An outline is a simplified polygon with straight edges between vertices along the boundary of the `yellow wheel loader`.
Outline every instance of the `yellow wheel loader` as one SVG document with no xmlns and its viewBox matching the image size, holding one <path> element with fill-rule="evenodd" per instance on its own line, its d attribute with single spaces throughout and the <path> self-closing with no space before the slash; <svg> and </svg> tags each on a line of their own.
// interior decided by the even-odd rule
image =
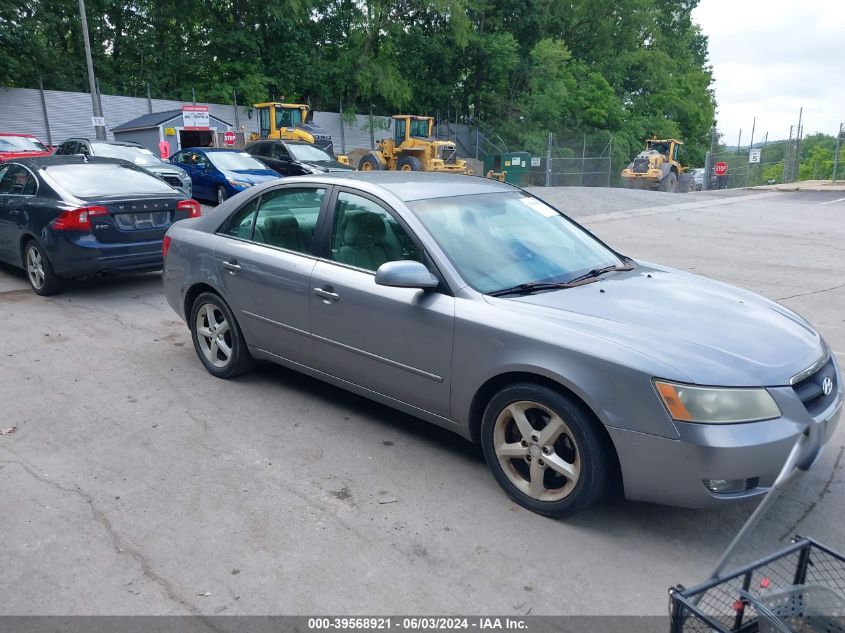
<svg viewBox="0 0 845 633">
<path fill-rule="evenodd" d="M 396 115 L 392 117 L 394 132 L 393 137 L 380 140 L 376 149 L 364 155 L 359 162 L 358 170 L 363 171 L 387 170 L 444 172 L 472 175 L 472 170 L 468 168 L 466 161 L 457 158 L 455 142 L 434 139 L 434 119 L 430 117 L 411 115 Z"/>
<path fill-rule="evenodd" d="M 678 159 L 679 150 L 684 142 L 674 139 L 658 139 L 654 138 L 646 141 L 646 146 L 621 173 L 623 184 L 626 188 L 647 189 L 668 192 L 675 192 L 686 193 L 692 190 L 694 184 L 691 174 L 687 173 L 687 168 L 681 165 Z"/>
<path fill-rule="evenodd" d="M 327 131 L 313 123 L 309 106 L 305 104 L 267 102 L 254 105 L 258 115 L 259 134 L 251 134 L 250 140 L 270 139 L 297 140 L 314 144 L 322 148 L 331 156 L 335 157 L 332 137 Z M 348 158 L 344 156 L 336 156 L 337 161 L 348 164 Z"/>
</svg>

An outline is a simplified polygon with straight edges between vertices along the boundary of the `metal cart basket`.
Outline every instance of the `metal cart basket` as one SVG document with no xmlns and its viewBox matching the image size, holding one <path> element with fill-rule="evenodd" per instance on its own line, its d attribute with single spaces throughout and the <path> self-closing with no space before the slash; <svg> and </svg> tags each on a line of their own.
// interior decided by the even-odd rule
<svg viewBox="0 0 845 633">
<path fill-rule="evenodd" d="M 845 557 L 809 539 L 796 537 L 791 545 L 755 563 L 688 589 L 680 586 L 670 590 L 671 633 L 751 633 L 759 631 L 763 633 L 845 633 L 845 562 Z"/>
</svg>

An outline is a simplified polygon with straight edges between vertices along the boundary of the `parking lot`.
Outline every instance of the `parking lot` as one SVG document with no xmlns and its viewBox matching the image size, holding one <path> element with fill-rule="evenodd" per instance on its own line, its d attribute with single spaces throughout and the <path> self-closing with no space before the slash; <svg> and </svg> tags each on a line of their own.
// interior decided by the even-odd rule
<svg viewBox="0 0 845 633">
<path fill-rule="evenodd" d="M 4 614 L 192 614 L 443 613 L 664 615 L 669 585 L 701 581 L 754 506 L 754 502 L 698 512 L 613 500 L 561 522 L 544 518 L 511 503 L 487 471 L 480 449 L 444 430 L 287 370 L 270 366 L 229 382 L 211 377 L 197 359 L 186 327 L 164 302 L 159 275 L 74 283 L 65 293 L 46 300 L 31 293 L 23 274 L 0 267 L 0 307 L 5 333 L 0 366 L 0 430 L 18 427 L 0 438 L 0 535 L 0 611 Z M 624 254 L 724 280 L 762 294 L 806 316 L 823 334 L 841 362 L 845 361 L 845 202 L 838 193 L 736 191 L 678 195 L 634 191 L 569 189 L 537 190 Z M 841 425 L 816 466 L 788 490 L 740 554 L 741 561 L 764 555 L 799 532 L 837 549 L 845 549 L 845 428 Z"/>
</svg>

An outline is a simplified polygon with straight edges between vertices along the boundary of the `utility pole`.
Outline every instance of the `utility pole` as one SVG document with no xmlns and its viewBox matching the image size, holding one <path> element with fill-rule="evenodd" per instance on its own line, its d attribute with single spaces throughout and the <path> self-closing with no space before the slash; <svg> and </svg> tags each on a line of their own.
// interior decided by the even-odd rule
<svg viewBox="0 0 845 633">
<path fill-rule="evenodd" d="M 845 131 L 845 123 L 840 123 L 839 131 L 837 135 L 836 148 L 834 154 L 834 159 L 832 179 L 834 183 L 836 182 L 839 159 L 841 140 Z"/>
<path fill-rule="evenodd" d="M 801 107 L 799 111 L 799 118 L 795 154 L 793 180 L 797 180 L 799 175 L 800 167 L 800 144 L 803 136 L 802 121 L 803 107 Z"/>
<path fill-rule="evenodd" d="M 103 116 L 98 97 L 90 44 L 87 19 L 86 14 L 84 0 L 79 0 L 79 7 L 86 59 L 89 82 L 89 87 L 91 95 L 93 116 L 101 123 Z M 104 125 L 94 125 L 97 140 L 106 140 L 106 130 Z"/>
</svg>

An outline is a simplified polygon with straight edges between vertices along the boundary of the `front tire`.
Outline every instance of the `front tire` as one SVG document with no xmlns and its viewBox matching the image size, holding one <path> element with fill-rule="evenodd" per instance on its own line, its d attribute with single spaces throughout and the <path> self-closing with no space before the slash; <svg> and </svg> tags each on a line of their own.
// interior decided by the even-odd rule
<svg viewBox="0 0 845 633">
<path fill-rule="evenodd" d="M 380 160 L 371 153 L 363 155 L 359 162 L 358 171 L 378 171 L 384 169 Z"/>
<path fill-rule="evenodd" d="M 545 386 L 526 383 L 505 387 L 491 399 L 484 413 L 481 430 L 481 439 L 484 455 L 495 479 L 513 500 L 533 512 L 552 517 L 563 517 L 596 502 L 605 494 L 610 479 L 611 463 L 608 444 L 597 427 L 598 423 L 573 399 Z"/>
<path fill-rule="evenodd" d="M 24 268 L 31 287 L 39 296 L 50 296 L 61 292 L 64 286 L 64 280 L 56 274 L 46 254 L 41 246 L 35 239 L 31 239 L 25 245 L 23 251 Z"/>
<path fill-rule="evenodd" d="M 397 164 L 397 169 L 400 171 L 423 171 L 423 164 L 421 160 L 414 156 L 405 156 L 400 158 Z"/>
<path fill-rule="evenodd" d="M 660 181 L 659 186 L 660 191 L 667 192 L 675 192 L 677 188 L 677 176 L 674 172 L 670 172 Z"/>
<path fill-rule="evenodd" d="M 236 319 L 225 301 L 216 293 L 206 292 L 199 295 L 193 303 L 190 313 L 189 325 L 195 350 L 199 358 L 207 370 L 214 376 L 225 379 L 234 377 L 248 371 L 254 367 L 255 362 L 248 349 Z"/>
</svg>

